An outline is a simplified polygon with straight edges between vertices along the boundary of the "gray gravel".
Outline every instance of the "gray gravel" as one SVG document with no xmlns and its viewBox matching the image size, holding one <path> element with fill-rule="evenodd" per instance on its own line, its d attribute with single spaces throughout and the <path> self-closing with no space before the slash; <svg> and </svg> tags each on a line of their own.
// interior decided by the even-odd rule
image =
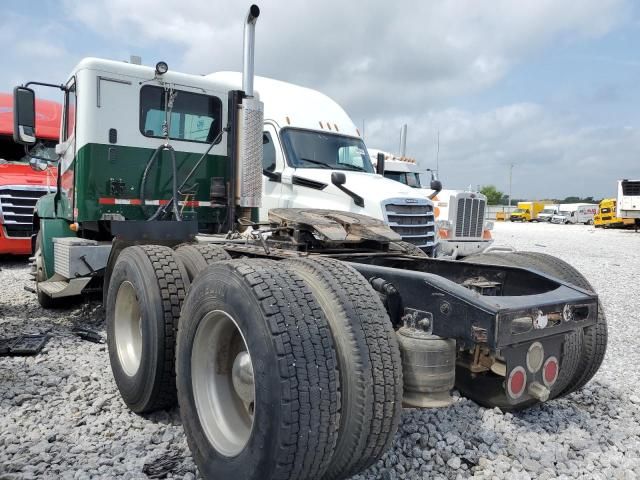
<svg viewBox="0 0 640 480">
<path fill-rule="evenodd" d="M 634 479 L 640 476 L 640 341 L 635 334 L 640 324 L 640 235 L 629 231 L 603 231 L 584 226 L 497 223 L 495 229 L 496 245 L 509 245 L 521 250 L 541 251 L 564 258 L 585 274 L 600 294 L 609 320 L 610 345 L 602 369 L 583 391 L 520 414 L 504 414 L 497 410 L 486 410 L 457 395 L 453 407 L 436 410 L 406 410 L 393 447 L 374 468 L 355 478 L 516 478 L 571 478 Z M 42 311 L 33 295 L 22 290 L 28 279 L 26 262 L 0 258 L 0 336 L 49 331 L 51 338 L 42 354 L 32 358 L 0 358 L 0 479 L 57 478 L 147 478 L 142 470 L 144 463 L 171 453 L 179 458 L 173 478 L 194 478 L 198 475 L 186 445 L 177 410 L 140 417 L 128 411 L 120 398 L 111 375 L 106 347 L 81 340 L 70 332 L 75 324 L 89 325 L 104 334 L 103 314 L 97 301 L 56 311 Z"/>
</svg>

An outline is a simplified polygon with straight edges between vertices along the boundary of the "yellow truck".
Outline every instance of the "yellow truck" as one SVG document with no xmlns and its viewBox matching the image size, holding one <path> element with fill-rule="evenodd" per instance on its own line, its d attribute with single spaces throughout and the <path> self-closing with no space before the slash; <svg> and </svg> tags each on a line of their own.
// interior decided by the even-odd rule
<svg viewBox="0 0 640 480">
<path fill-rule="evenodd" d="M 538 215 L 545 207 L 545 202 L 518 202 L 517 207 L 511 214 L 509 218 L 512 222 L 516 221 L 520 221 L 535 222 L 539 221 Z"/>
<path fill-rule="evenodd" d="M 621 218 L 616 216 L 616 206 L 617 202 L 615 198 L 608 198 L 601 201 L 598 208 L 598 212 L 594 217 L 594 226 L 597 228 L 620 228 L 633 227 L 635 223 L 634 218 Z"/>
</svg>

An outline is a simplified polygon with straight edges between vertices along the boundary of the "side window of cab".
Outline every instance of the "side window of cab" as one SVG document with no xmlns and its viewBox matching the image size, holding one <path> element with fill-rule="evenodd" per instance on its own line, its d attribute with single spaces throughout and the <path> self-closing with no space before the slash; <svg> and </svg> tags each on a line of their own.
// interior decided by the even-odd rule
<svg viewBox="0 0 640 480">
<path fill-rule="evenodd" d="M 276 152 L 272 137 L 269 132 L 263 132 L 263 162 L 262 166 L 265 171 L 274 172 L 276 167 Z"/>
<path fill-rule="evenodd" d="M 77 103 L 76 92 L 76 86 L 75 81 L 67 87 L 65 95 L 64 120 L 62 135 L 61 141 L 66 141 L 74 135 L 76 122 L 76 107 Z"/>
</svg>

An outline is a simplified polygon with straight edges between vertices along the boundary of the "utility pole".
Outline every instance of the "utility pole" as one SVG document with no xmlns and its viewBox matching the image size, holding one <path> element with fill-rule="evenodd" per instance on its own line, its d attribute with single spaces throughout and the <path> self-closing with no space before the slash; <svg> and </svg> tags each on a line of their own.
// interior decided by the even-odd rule
<svg viewBox="0 0 640 480">
<path fill-rule="evenodd" d="M 512 193 L 512 173 L 514 165 L 514 163 L 510 163 L 509 176 L 509 207 L 511 207 Z"/>
</svg>

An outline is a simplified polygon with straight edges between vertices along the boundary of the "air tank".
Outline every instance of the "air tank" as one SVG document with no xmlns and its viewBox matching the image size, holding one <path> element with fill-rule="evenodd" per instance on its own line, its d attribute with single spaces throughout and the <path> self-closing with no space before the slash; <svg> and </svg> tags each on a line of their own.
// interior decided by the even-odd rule
<svg viewBox="0 0 640 480">
<path fill-rule="evenodd" d="M 452 403 L 450 392 L 454 386 L 455 376 L 456 343 L 454 339 L 447 339 L 431 334 L 426 324 L 421 322 L 417 324 L 408 322 L 396 332 L 400 346 L 402 358 L 404 382 L 404 391 L 403 404 L 408 407 L 427 408 L 446 407 Z"/>
</svg>

